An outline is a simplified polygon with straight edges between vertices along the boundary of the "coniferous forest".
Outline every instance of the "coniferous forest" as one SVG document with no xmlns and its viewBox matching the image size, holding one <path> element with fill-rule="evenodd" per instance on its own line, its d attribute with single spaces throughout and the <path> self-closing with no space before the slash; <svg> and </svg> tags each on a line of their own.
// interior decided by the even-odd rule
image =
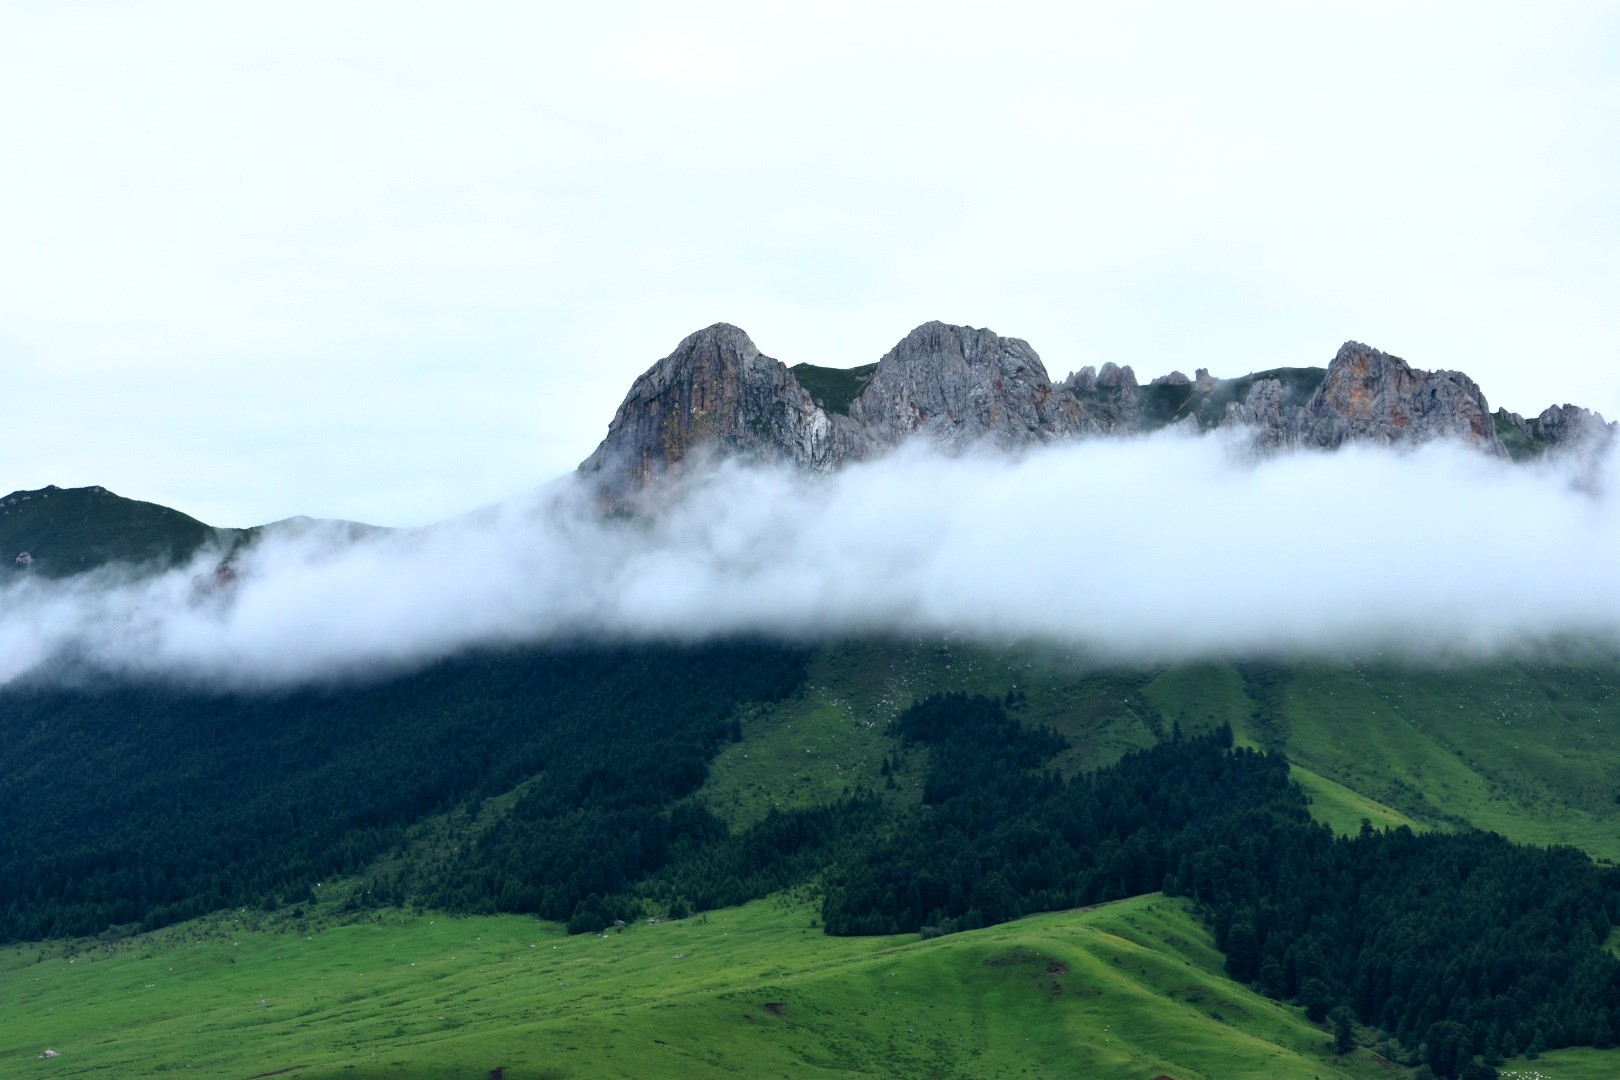
<svg viewBox="0 0 1620 1080">
<path fill-rule="evenodd" d="M 160 926 L 224 907 L 291 902 L 331 875 L 357 872 L 401 842 L 409 825 L 424 815 L 507 791 L 524 778 L 540 776 L 535 795 L 517 807 L 528 837 L 541 836 L 560 882 L 541 895 L 530 871 L 515 894 L 506 885 L 437 888 L 436 903 L 567 915 L 587 891 L 620 891 L 659 864 L 675 831 L 669 807 L 701 784 L 714 750 L 734 737 L 737 704 L 790 694 L 803 678 L 804 652 L 790 647 L 737 644 L 533 649 L 462 657 L 389 681 L 282 692 L 219 693 L 166 684 L 93 681 L 6 688 L 0 709 L 0 940 L 91 934 L 114 925 Z"/>
<path fill-rule="evenodd" d="M 0 766 L 0 933 L 9 941 L 94 933 L 114 925 L 158 926 L 224 907 L 298 902 L 329 875 L 370 875 L 370 903 L 416 902 L 456 912 L 528 912 L 594 932 L 655 905 L 673 915 L 731 905 L 803 883 L 820 882 L 824 928 L 831 934 L 948 933 L 1160 890 L 1189 898 L 1212 929 L 1232 977 L 1303 1008 L 1352 1043 L 1358 1028 L 1381 1030 L 1441 1077 L 1488 1077 L 1503 1056 L 1570 1045 L 1612 1046 L 1620 1029 L 1620 963 L 1604 948 L 1620 915 L 1620 873 L 1570 848 L 1531 848 L 1480 832 L 1416 835 L 1404 829 L 1339 837 L 1315 821 L 1281 754 L 1235 747 L 1229 728 L 1187 737 L 1179 729 L 1108 767 L 1065 777 L 1052 764 L 1067 744 L 1057 732 L 1019 722 L 1013 702 L 959 694 L 928 697 L 893 722 L 894 768 L 922 768 L 920 805 L 908 806 L 866 791 L 817 807 L 775 813 L 735 831 L 689 795 L 701 788 L 714 755 L 739 736 L 738 706 L 792 696 L 805 677 L 806 650 L 748 642 L 695 646 L 575 647 L 472 655 L 385 682 L 278 693 L 208 693 L 167 684 L 60 683 L 8 688 L 0 714 L 5 760 Z M 424 816 L 516 791 L 477 836 L 410 870 L 375 870 Z"/>
</svg>

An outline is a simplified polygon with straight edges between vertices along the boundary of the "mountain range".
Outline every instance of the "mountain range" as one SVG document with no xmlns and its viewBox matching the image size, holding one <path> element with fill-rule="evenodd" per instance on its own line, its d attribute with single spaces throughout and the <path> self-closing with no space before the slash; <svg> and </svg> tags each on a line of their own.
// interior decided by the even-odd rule
<svg viewBox="0 0 1620 1080">
<path fill-rule="evenodd" d="M 1172 427 L 1194 433 L 1241 426 L 1257 449 L 1334 448 L 1350 441 L 1406 446 L 1444 437 L 1459 440 L 1488 454 L 1520 461 L 1612 438 L 1617 426 L 1587 408 L 1554 405 L 1532 419 L 1490 408 L 1480 387 L 1463 372 L 1417 370 L 1403 359 L 1356 342 L 1346 342 L 1325 367 L 1281 367 L 1234 378 L 1217 378 L 1201 367 L 1191 378 L 1176 370 L 1142 385 L 1130 366 L 1086 367 L 1054 383 L 1029 343 L 984 329 L 930 322 L 915 328 L 876 363 L 842 370 L 803 364 L 791 367 L 761 353 L 744 330 L 722 322 L 695 332 L 637 379 L 611 421 L 606 438 L 579 469 L 614 492 L 635 489 L 713 453 L 736 454 L 821 471 L 879 455 L 920 436 L 952 453 L 983 444 L 1010 451 L 1071 439 L 1137 435 Z"/>
<path fill-rule="evenodd" d="M 1174 371 L 1141 384 L 1130 366 L 1085 367 L 1054 383 L 1029 343 L 982 329 L 934 321 L 915 328 L 877 362 L 844 369 L 783 362 L 762 354 L 745 331 L 722 322 L 693 333 L 634 381 L 600 444 L 577 471 L 612 501 L 675 479 L 696 464 L 729 456 L 820 471 L 875 458 L 917 438 L 952 454 L 987 445 L 1007 453 L 1066 440 L 1137 436 L 1170 428 L 1192 434 L 1235 428 L 1257 453 L 1301 448 L 1328 449 L 1355 442 L 1399 446 L 1452 438 L 1495 457 L 1524 463 L 1546 455 L 1591 452 L 1608 444 L 1620 425 L 1571 403 L 1551 406 L 1532 419 L 1489 406 L 1482 389 L 1464 372 L 1418 370 L 1401 358 L 1351 340 L 1324 366 L 1279 367 L 1230 378 Z M 50 486 L 0 497 L 0 559 L 35 576 L 62 577 L 116 562 L 164 568 L 182 563 L 207 546 L 230 554 L 268 534 L 293 532 L 322 524 L 303 517 L 242 530 L 210 526 L 173 509 L 117 496 L 99 486 L 66 489 Z M 339 527 L 357 535 L 374 527 L 339 521 Z"/>
</svg>

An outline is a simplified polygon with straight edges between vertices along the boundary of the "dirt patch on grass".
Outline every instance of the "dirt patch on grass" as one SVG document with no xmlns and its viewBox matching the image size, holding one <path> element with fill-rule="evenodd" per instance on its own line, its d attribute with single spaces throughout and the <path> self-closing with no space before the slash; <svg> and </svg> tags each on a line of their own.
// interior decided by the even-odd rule
<svg viewBox="0 0 1620 1080">
<path fill-rule="evenodd" d="M 983 966 L 998 967 L 1013 965 L 1026 965 L 1042 963 L 1045 959 L 1033 951 L 1022 949 L 1015 949 L 1008 954 L 986 958 L 981 962 Z"/>
</svg>

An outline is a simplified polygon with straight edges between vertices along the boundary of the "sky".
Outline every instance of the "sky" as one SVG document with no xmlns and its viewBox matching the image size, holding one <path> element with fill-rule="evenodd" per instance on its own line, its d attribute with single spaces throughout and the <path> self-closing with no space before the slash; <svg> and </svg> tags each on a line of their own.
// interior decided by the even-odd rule
<svg viewBox="0 0 1620 1080">
<path fill-rule="evenodd" d="M 841 367 L 874 361 L 916 324 L 936 317 L 1028 339 L 1054 376 L 1112 359 L 1147 375 L 1206 367 L 1218 375 L 1327 361 L 1347 338 L 1477 378 L 1492 403 L 1527 414 L 1564 400 L 1620 412 L 1620 8 L 1608 4 L 656 4 L 0 2 L 0 489 L 97 484 L 234 527 L 303 514 L 415 526 L 538 490 L 592 451 L 630 381 L 694 330 L 722 319 L 744 327 L 769 356 Z"/>
</svg>

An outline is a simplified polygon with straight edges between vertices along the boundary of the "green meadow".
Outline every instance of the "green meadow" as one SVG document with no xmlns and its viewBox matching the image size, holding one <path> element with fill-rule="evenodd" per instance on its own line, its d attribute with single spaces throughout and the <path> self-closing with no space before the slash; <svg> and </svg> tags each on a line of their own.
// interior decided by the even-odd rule
<svg viewBox="0 0 1620 1080">
<path fill-rule="evenodd" d="M 676 922 L 635 925 L 621 933 L 567 937 L 558 926 L 520 917 L 450 917 L 387 910 L 353 922 L 306 921 L 223 915 L 120 941 L 12 947 L 0 954 L 0 1072 L 7 1076 L 142 1077 L 159 1075 L 444 1078 L 924 1076 L 939 1077 L 1079 1076 L 1125 1080 L 1308 1077 L 1342 1079 L 1391 1075 L 1365 1050 L 1337 1058 L 1329 1036 L 1302 1015 L 1227 980 L 1207 930 L 1177 901 L 1154 895 L 945 937 L 829 938 L 812 925 L 817 909 L 803 899 L 775 898 Z"/>
</svg>

